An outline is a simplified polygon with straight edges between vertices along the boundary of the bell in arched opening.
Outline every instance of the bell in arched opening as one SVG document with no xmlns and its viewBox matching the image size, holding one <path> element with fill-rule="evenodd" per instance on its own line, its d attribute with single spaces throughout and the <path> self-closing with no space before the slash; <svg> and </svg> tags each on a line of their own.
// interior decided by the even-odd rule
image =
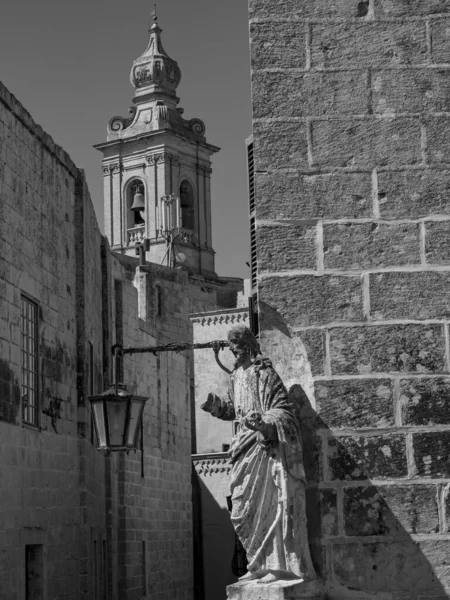
<svg viewBox="0 0 450 600">
<path fill-rule="evenodd" d="M 144 195 L 141 191 L 141 188 L 138 186 L 136 189 L 133 199 L 133 203 L 131 207 L 130 206 L 130 210 L 134 211 L 138 211 L 140 212 L 145 210 L 145 200 Z"/>
</svg>

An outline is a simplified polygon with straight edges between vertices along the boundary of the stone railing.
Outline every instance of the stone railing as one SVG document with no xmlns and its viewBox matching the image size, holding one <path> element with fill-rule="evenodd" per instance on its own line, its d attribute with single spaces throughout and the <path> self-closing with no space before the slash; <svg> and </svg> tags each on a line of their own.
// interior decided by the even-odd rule
<svg viewBox="0 0 450 600">
<path fill-rule="evenodd" d="M 139 225 L 139 226 L 127 229 L 128 241 L 128 247 L 137 244 L 135 243 L 140 243 L 144 240 L 145 236 L 145 225 Z"/>
<path fill-rule="evenodd" d="M 177 237 L 177 241 L 187 243 L 193 243 L 195 242 L 194 231 L 189 229 L 183 228 L 179 228 L 178 231 Z"/>
<path fill-rule="evenodd" d="M 222 452 L 220 453 L 194 454 L 192 458 L 194 468 L 198 475 L 206 476 L 217 475 L 229 475 L 231 468 L 231 464 L 228 452 Z"/>
</svg>

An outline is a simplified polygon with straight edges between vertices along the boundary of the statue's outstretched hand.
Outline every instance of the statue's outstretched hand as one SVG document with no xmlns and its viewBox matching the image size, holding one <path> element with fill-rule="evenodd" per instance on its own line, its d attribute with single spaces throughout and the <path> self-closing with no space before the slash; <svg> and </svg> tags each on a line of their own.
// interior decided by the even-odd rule
<svg viewBox="0 0 450 600">
<path fill-rule="evenodd" d="M 206 401 L 202 404 L 200 408 L 205 411 L 208 412 L 213 416 L 218 416 L 221 410 L 221 406 L 222 404 L 221 400 L 217 395 L 213 393 L 209 393 Z"/>
</svg>

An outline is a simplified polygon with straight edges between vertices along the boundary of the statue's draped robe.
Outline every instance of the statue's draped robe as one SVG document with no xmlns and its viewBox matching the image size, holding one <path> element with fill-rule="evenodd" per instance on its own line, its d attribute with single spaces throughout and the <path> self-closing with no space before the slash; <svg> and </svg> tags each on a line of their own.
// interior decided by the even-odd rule
<svg viewBox="0 0 450 600">
<path fill-rule="evenodd" d="M 219 418 L 229 420 L 244 416 L 250 411 L 260 412 L 265 423 L 269 424 L 270 436 L 274 441 L 264 442 L 262 436 L 240 424 L 232 442 L 230 454 L 232 462 L 231 482 L 232 504 L 232 523 L 246 551 L 249 571 L 255 573 L 262 570 L 288 571 L 300 577 L 315 578 L 309 551 L 305 510 L 305 479 L 298 419 L 294 407 L 289 403 L 285 387 L 268 359 L 258 357 L 245 371 L 241 366 L 233 371 L 230 382 L 229 399 L 223 402 Z"/>
</svg>

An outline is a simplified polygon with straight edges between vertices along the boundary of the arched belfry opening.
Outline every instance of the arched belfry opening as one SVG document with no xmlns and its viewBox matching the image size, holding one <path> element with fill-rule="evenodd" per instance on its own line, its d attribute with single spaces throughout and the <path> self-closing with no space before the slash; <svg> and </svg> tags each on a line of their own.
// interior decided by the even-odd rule
<svg viewBox="0 0 450 600">
<path fill-rule="evenodd" d="M 125 218 L 127 233 L 127 245 L 133 245 L 145 237 L 145 221 L 144 216 L 146 204 L 146 189 L 143 181 L 138 178 L 134 178 L 127 183 L 125 191 L 125 209 L 126 213 Z"/>
<path fill-rule="evenodd" d="M 195 221 L 194 198 L 194 192 L 192 184 L 187 180 L 183 180 L 180 185 L 180 195 L 181 217 L 181 228 L 189 230 L 193 232 L 195 228 Z"/>
</svg>

